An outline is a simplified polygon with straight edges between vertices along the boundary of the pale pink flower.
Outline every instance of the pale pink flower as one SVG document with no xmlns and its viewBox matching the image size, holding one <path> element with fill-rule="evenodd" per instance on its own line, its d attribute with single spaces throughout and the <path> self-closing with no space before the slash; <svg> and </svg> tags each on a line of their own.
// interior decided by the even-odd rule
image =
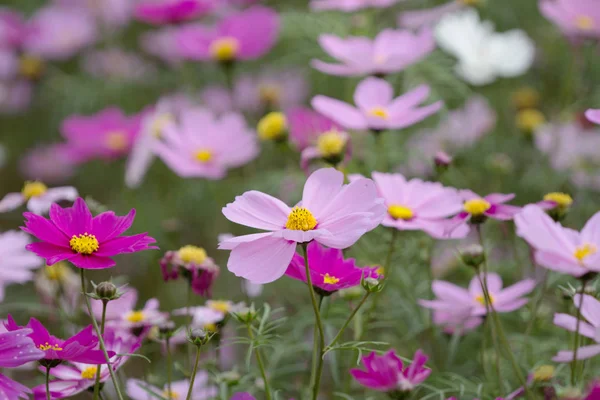
<svg viewBox="0 0 600 400">
<path fill-rule="evenodd" d="M 55 0 L 55 2 L 61 6 L 72 8 L 79 7 L 91 14 L 95 19 L 103 25 L 110 28 L 115 28 L 124 27 L 131 19 L 133 12 L 134 0 Z"/>
<path fill-rule="evenodd" d="M 5 197 L 0 200 L 0 213 L 11 211 L 27 203 L 27 209 L 36 214 L 41 215 L 48 212 L 52 203 L 63 201 L 68 201 L 73 202 L 78 196 L 78 192 L 76 188 L 70 186 L 50 188 L 38 181 L 34 182 L 26 182 L 21 192 L 8 193 Z"/>
<path fill-rule="evenodd" d="M 411 29 L 418 29 L 427 26 L 431 26 L 438 22 L 444 15 L 458 10 L 466 6 L 465 2 L 458 0 L 453 0 L 449 2 L 438 6 L 425 9 L 403 11 L 398 17 L 398 24 L 399 26 Z"/>
<path fill-rule="evenodd" d="M 600 9 L 596 0 L 539 0 L 539 7 L 542 14 L 558 26 L 564 34 L 571 36 L 600 37 Z"/>
<path fill-rule="evenodd" d="M 0 301 L 4 300 L 5 292 L 5 287 L 13 283 L 18 283 L 22 284 L 32 280 L 34 275 L 32 271 L 42 266 L 42 259 L 28 252 L 25 248 L 31 241 L 28 235 L 23 232 L 15 231 L 8 231 L 0 234 Z"/>
<path fill-rule="evenodd" d="M 180 30 L 186 28 L 178 27 L 167 27 L 162 29 L 153 31 L 146 32 L 140 35 L 139 40 L 140 47 L 147 53 L 160 59 L 170 65 L 178 65 L 184 58 L 182 52 L 178 45 L 178 34 Z"/>
<path fill-rule="evenodd" d="M 156 74 L 156 70 L 154 66 L 133 52 L 128 52 L 118 48 L 108 48 L 108 49 L 92 51 L 85 54 L 82 61 L 82 69 L 91 75 L 98 78 L 104 78 L 117 81 L 127 81 L 138 82 L 150 79 Z"/>
<path fill-rule="evenodd" d="M 586 111 L 585 115 L 588 120 L 597 124 L 600 124 L 600 109 L 590 109 Z"/>
<path fill-rule="evenodd" d="M 15 78 L 14 79 L 5 81 L 0 81 L 0 114 L 17 114 L 26 111 L 30 105 L 33 93 L 33 85 L 29 80 Z"/>
<path fill-rule="evenodd" d="M 73 164 L 69 161 L 66 153 L 64 144 L 55 144 L 36 147 L 28 150 L 22 157 L 19 163 L 19 170 L 25 177 L 31 180 L 38 180 L 52 184 L 64 182 L 74 174 L 75 168 Z"/>
<path fill-rule="evenodd" d="M 587 345 L 579 347 L 577 353 L 577 360 L 587 359 L 596 356 L 600 353 L 600 337 L 598 333 L 600 332 L 600 302 L 594 296 L 577 294 L 573 298 L 574 306 L 577 310 L 581 305 L 581 314 L 583 318 L 579 323 L 579 334 L 592 340 L 596 344 Z M 568 314 L 556 313 L 554 316 L 554 324 L 558 326 L 573 332 L 577 331 L 577 318 Z M 574 352 L 569 350 L 564 350 L 558 352 L 552 361 L 565 363 L 573 361 Z"/>
<path fill-rule="evenodd" d="M 331 10 L 337 10 L 345 12 L 352 12 L 367 8 L 387 8 L 398 2 L 400 0 L 311 0 L 310 5 L 311 9 L 316 11 Z"/>
</svg>

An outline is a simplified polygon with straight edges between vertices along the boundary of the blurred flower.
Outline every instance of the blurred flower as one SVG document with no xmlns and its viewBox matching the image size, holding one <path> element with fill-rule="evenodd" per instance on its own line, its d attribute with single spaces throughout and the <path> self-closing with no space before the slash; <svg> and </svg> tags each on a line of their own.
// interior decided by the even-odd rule
<svg viewBox="0 0 600 400">
<path fill-rule="evenodd" d="M 446 309 L 432 309 L 432 322 L 436 325 L 442 327 L 443 331 L 448 334 L 454 334 L 463 335 L 475 329 L 482 324 L 483 318 L 479 316 L 475 316 L 471 315 L 471 308 L 469 307 L 456 308 L 456 304 L 453 306 Z"/>
<path fill-rule="evenodd" d="M 63 200 L 72 202 L 79 196 L 76 188 L 70 186 L 64 187 L 49 188 L 43 183 L 39 181 L 26 181 L 21 192 L 9 193 L 0 201 L 0 213 L 11 211 L 21 206 L 22 204 L 27 203 L 27 209 L 35 214 L 41 215 L 48 212 L 52 203 L 58 202 Z"/>
<path fill-rule="evenodd" d="M 33 180 L 38 180 L 49 183 L 58 183 L 63 182 L 73 175 L 75 168 L 73 164 L 68 161 L 68 157 L 65 150 L 65 145 L 61 144 L 54 144 L 37 147 L 27 150 L 20 160 L 19 165 L 20 172 L 27 178 Z"/>
<path fill-rule="evenodd" d="M 357 266 L 355 260 L 351 258 L 345 259 L 341 250 L 326 248 L 316 242 L 311 242 L 308 246 L 308 259 L 312 284 L 318 292 L 326 296 L 331 294 L 339 290 L 351 287 L 359 286 L 363 277 L 377 276 L 377 267 L 369 267 L 361 268 Z M 295 254 L 284 275 L 300 281 L 307 282 L 304 256 Z"/>
<path fill-rule="evenodd" d="M 18 326 L 10 314 L 5 325 L 8 331 L 16 331 L 25 328 L 32 330 L 28 335 L 33 341 L 38 348 L 44 351 L 43 359 L 47 361 L 63 361 L 80 362 L 94 364 L 107 364 L 102 350 L 96 350 L 98 339 L 92 332 L 92 325 L 88 326 L 73 336 L 66 340 L 60 339 L 49 334 L 46 328 L 35 318 L 31 318 L 25 327 Z M 110 357 L 114 356 L 116 353 L 112 351 L 108 351 Z"/>
<path fill-rule="evenodd" d="M 260 119 L 257 126 L 258 137 L 262 140 L 267 141 L 284 141 L 287 137 L 287 120 L 285 114 L 278 112 L 270 112 Z"/>
<path fill-rule="evenodd" d="M 17 48 L 22 42 L 26 28 L 22 15 L 18 12 L 7 8 L 0 8 L 0 48 Z"/>
<path fill-rule="evenodd" d="M 531 134 L 546 122 L 546 118 L 542 112 L 536 109 L 523 109 L 518 112 L 516 118 L 516 124 L 519 129 L 524 132 Z"/>
<path fill-rule="evenodd" d="M 387 353 L 380 356 L 373 352 L 367 356 L 362 356 L 362 362 L 366 370 L 356 369 L 351 369 L 350 372 L 354 378 L 362 385 L 374 390 L 385 392 L 410 392 L 427 379 L 431 372 L 429 368 L 423 367 L 429 358 L 421 350 L 417 350 L 410 365 L 405 366 L 402 360 L 397 356 L 392 349 Z"/>
<path fill-rule="evenodd" d="M 597 333 L 600 328 L 600 302 L 592 296 L 585 294 L 576 294 L 573 299 L 574 305 L 578 310 L 581 305 L 581 315 L 585 318 L 579 321 L 579 327 L 577 327 L 578 323 L 577 318 L 567 314 L 557 313 L 554 316 L 554 324 L 569 331 L 574 332 L 578 329 L 579 334 L 593 340 L 597 344 L 582 346 L 577 349 L 577 360 L 587 359 L 600 354 L 600 341 Z M 572 362 L 574 356 L 573 351 L 563 350 L 558 352 L 552 361 L 559 362 Z"/>
<path fill-rule="evenodd" d="M 240 392 L 233 394 L 233 396 L 229 399 L 232 400 L 256 400 L 256 398 L 249 393 L 247 392 Z"/>
<path fill-rule="evenodd" d="M 520 110 L 525 109 L 529 109 L 538 107 L 540 102 L 540 93 L 535 89 L 531 87 L 523 87 L 513 93 L 512 97 L 512 101 L 516 107 L 516 108 Z"/>
<path fill-rule="evenodd" d="M 426 26 L 430 26 L 436 23 L 445 15 L 459 10 L 462 8 L 467 7 L 472 0 L 454 0 L 444 4 L 426 9 L 403 11 L 398 17 L 398 25 L 405 28 L 414 29 L 418 29 Z"/>
<path fill-rule="evenodd" d="M 14 114 L 26 111 L 30 104 L 33 90 L 33 84 L 26 80 L 14 78 L 8 81 L 4 81 L 0 80 L 0 114 Z"/>
<path fill-rule="evenodd" d="M 342 127 L 330 119 L 308 108 L 302 107 L 297 107 L 286 112 L 289 131 L 290 139 L 295 145 L 301 151 L 312 145 L 316 145 L 319 136 L 327 132 L 335 131 L 342 132 Z"/>
<path fill-rule="evenodd" d="M 592 0 L 540 0 L 538 2 L 541 13 L 552 22 L 558 26 L 565 35 L 572 36 L 600 37 L 600 10 L 596 1 Z"/>
<path fill-rule="evenodd" d="M 558 192 L 553 192 L 545 195 L 544 196 L 542 201 L 535 203 L 539 207 L 544 210 L 551 216 L 553 220 L 557 221 L 561 221 L 567 214 L 573 202 L 572 198 L 569 194 Z"/>
<path fill-rule="evenodd" d="M 164 281 L 176 279 L 181 275 L 188 280 L 191 288 L 196 294 L 207 297 L 211 297 L 211 289 L 215 280 L 219 275 L 219 267 L 215 264 L 213 259 L 209 257 L 204 249 L 193 245 L 187 245 L 176 251 L 168 251 L 161 260 L 160 264 Z"/>
<path fill-rule="evenodd" d="M 145 32 L 139 36 L 140 47 L 147 53 L 154 56 L 171 65 L 175 65 L 181 62 L 184 57 L 178 45 L 178 39 L 177 37 L 180 30 L 186 28 L 172 27 L 167 27 L 162 29 L 153 31 Z"/>
<path fill-rule="evenodd" d="M 116 216 L 112 211 L 105 212 L 93 217 L 83 198 L 77 198 L 72 207 L 62 208 L 54 202 L 50 209 L 50 220 L 29 212 L 24 213 L 26 221 L 23 230 L 42 241 L 26 245 L 26 249 L 46 259 L 47 264 L 51 265 L 59 261 L 66 260 L 79 268 L 88 269 L 100 269 L 113 267 L 117 263 L 109 257 L 119 254 L 128 253 L 158 248 L 150 245 L 156 241 L 145 233 L 129 236 L 120 236 L 132 225 L 135 215 L 135 209 L 131 210 L 128 215 L 121 217 Z"/>
<path fill-rule="evenodd" d="M 488 218 L 504 221 L 507 220 L 512 220 L 515 215 L 521 211 L 521 207 L 503 204 L 515 198 L 515 194 L 509 194 L 493 193 L 486 196 L 482 197 L 469 190 L 460 190 L 459 193 L 464 201 L 463 206 L 463 211 L 451 220 L 447 226 L 447 234 L 452 234 L 453 230 L 457 229 L 467 223 L 476 224 L 484 222 Z"/>
<path fill-rule="evenodd" d="M 46 353 L 37 348 L 33 340 L 28 336 L 32 333 L 32 329 L 20 329 L 10 332 L 4 332 L 0 333 L 0 342 L 2 345 L 0 352 L 0 367 L 5 368 L 14 368 L 29 362 L 42 359 Z M 27 399 L 31 390 L 27 387 L 1 374 L 0 375 L 0 394 L 4 398 L 10 400 L 17 400 L 23 398 Z"/>
<path fill-rule="evenodd" d="M 178 175 L 185 178 L 198 177 L 215 180 L 224 178 L 228 169 L 241 166 L 253 160 L 258 155 L 259 149 L 253 132 L 248 128 L 242 115 L 234 113 L 229 113 L 217 118 L 207 110 L 202 108 L 192 108 L 181 111 L 179 124 L 170 124 L 164 127 L 161 140 L 154 143 L 153 147 L 156 154 Z"/>
<path fill-rule="evenodd" d="M 225 17 L 213 28 L 202 26 L 191 26 L 183 28 L 179 33 L 179 43 L 183 56 L 195 60 L 212 60 L 222 62 L 231 62 L 241 60 L 249 60 L 259 58 L 268 52 L 276 42 L 279 30 L 279 17 L 275 11 L 263 6 L 254 6 L 242 12 Z"/>
<path fill-rule="evenodd" d="M 325 52 L 342 64 L 332 64 L 317 60 L 312 60 L 311 65 L 318 70 L 327 74 L 343 76 L 378 75 L 383 75 L 401 71 L 410 65 L 418 62 L 434 50 L 435 44 L 432 31 L 428 28 L 424 28 L 417 35 L 409 31 L 387 29 L 379 33 L 374 40 L 364 37 L 357 37 L 341 38 L 334 35 L 324 34 L 319 37 L 319 43 Z"/>
<path fill-rule="evenodd" d="M 86 10 L 76 7 L 68 7 L 48 6 L 37 11 L 28 23 L 28 32 L 23 45 L 26 52 L 50 60 L 64 60 L 71 57 L 84 48 L 94 43 L 98 37 L 95 20 Z"/>
<path fill-rule="evenodd" d="M 91 14 L 100 23 L 111 30 L 125 26 L 130 20 L 132 16 L 134 2 L 131 0 L 54 0 L 54 3 L 56 3 L 63 7 L 74 8 L 80 8 Z"/>
<path fill-rule="evenodd" d="M 349 151 L 349 143 L 350 137 L 347 132 L 334 129 L 322 133 L 317 137 L 315 145 L 305 148 L 301 154 L 301 165 L 303 169 L 307 169 L 310 160 L 318 158 L 321 159 L 331 165 L 336 166 L 341 162 L 342 162 Z"/>
<path fill-rule="evenodd" d="M 592 271 L 600 272 L 600 254 L 598 250 L 600 246 L 600 238 L 597 234 L 600 228 L 600 213 L 596 213 L 586 224 L 580 232 L 563 227 L 549 216 L 537 205 L 527 205 L 515 218 L 515 223 L 517 230 L 517 235 L 524 239 L 536 250 L 535 257 L 537 263 L 546 268 L 577 277 L 580 277 Z"/>
<path fill-rule="evenodd" d="M 138 20 L 157 25 L 172 24 L 189 20 L 203 15 L 212 10 L 213 6 L 213 2 L 209 0 L 141 0 L 135 6 L 134 15 Z"/>
<path fill-rule="evenodd" d="M 5 294 L 5 287 L 12 283 L 18 283 L 22 284 L 33 279 L 33 274 L 32 270 L 39 268 L 42 264 L 41 259 L 29 253 L 25 250 L 25 246 L 30 243 L 30 239 L 28 235 L 23 232 L 15 231 L 7 231 L 0 234 L 0 301 L 4 300 Z"/>
<path fill-rule="evenodd" d="M 367 179 L 359 179 L 347 185 L 343 184 L 344 174 L 331 168 L 317 170 L 305 182 L 302 202 L 291 208 L 278 199 L 257 191 L 250 191 L 238 196 L 234 202 L 227 205 L 222 211 L 226 218 L 233 222 L 270 232 L 240 236 L 220 242 L 219 249 L 232 250 L 228 262 L 228 269 L 236 275 L 243 277 L 255 283 L 268 283 L 282 277 L 294 255 L 297 243 L 304 243 L 314 240 L 331 248 L 345 248 L 351 246 L 365 233 L 373 229 L 381 222 L 385 209 L 382 199 L 378 198 L 374 183 Z"/>
<path fill-rule="evenodd" d="M 118 48 L 108 48 L 110 49 L 98 50 L 85 54 L 82 63 L 82 68 L 91 75 L 98 78 L 106 78 L 119 81 L 138 82 L 151 78 L 156 72 L 155 68 L 145 60 L 132 52 L 127 52 Z"/>
<path fill-rule="evenodd" d="M 328 10 L 337 10 L 345 12 L 351 12 L 360 10 L 366 8 L 387 8 L 400 0 L 311 0 L 310 4 L 310 8 L 317 11 Z"/>
<path fill-rule="evenodd" d="M 600 109 L 590 109 L 586 111 L 585 115 L 588 120 L 597 124 L 600 124 Z"/>
<path fill-rule="evenodd" d="M 176 399 L 183 399 L 188 392 L 190 383 L 188 379 L 172 382 L 169 389 L 166 383 L 162 389 L 137 379 L 129 379 L 127 382 L 127 394 L 130 399 L 135 400 L 147 400 L 149 396 L 155 395 L 159 398 Z M 207 400 L 216 397 L 218 393 L 217 387 L 213 386 L 209 386 L 209 377 L 207 371 L 200 371 L 196 376 L 194 380 L 194 385 L 191 393 L 193 400 Z"/>
<path fill-rule="evenodd" d="M 59 308 L 68 313 L 75 312 L 79 305 L 78 301 L 81 296 L 80 280 L 78 275 L 74 273 L 70 267 L 63 261 L 50 266 L 43 266 L 37 273 L 34 278 L 34 285 L 36 290 L 39 294 L 43 303 Z"/>
<path fill-rule="evenodd" d="M 456 57 L 459 61 L 454 70 L 458 75 L 473 85 L 483 85 L 491 83 L 499 77 L 515 77 L 524 74 L 534 62 L 535 48 L 533 41 L 521 30 L 513 30 L 501 33 L 496 33 L 490 21 L 481 22 L 475 9 L 467 9 L 444 16 L 435 28 L 435 36 L 439 46 Z"/>
<path fill-rule="evenodd" d="M 424 84 L 394 99 L 394 91 L 391 84 L 382 79 L 369 77 L 359 83 L 354 94 L 354 101 L 357 108 L 339 100 L 320 95 L 314 97 L 311 102 L 313 108 L 348 129 L 356 129 L 360 130 L 371 129 L 376 130 L 399 129 L 407 127 L 419 122 L 438 111 L 442 106 L 442 101 L 418 108 L 416 107 L 429 96 L 430 88 Z"/>
</svg>

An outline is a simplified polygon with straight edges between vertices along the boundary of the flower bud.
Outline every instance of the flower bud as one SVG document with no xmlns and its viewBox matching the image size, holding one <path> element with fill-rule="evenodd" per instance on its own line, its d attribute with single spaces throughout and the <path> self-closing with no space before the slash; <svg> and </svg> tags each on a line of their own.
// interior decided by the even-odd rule
<svg viewBox="0 0 600 400">
<path fill-rule="evenodd" d="M 188 330 L 187 340 L 192 344 L 198 347 L 202 346 L 209 342 L 213 335 L 203 329 L 198 328 Z"/>
<path fill-rule="evenodd" d="M 169 338 L 174 334 L 175 330 L 175 326 L 174 322 L 170 321 L 168 321 L 158 326 L 158 330 L 159 336 L 161 339 L 165 339 Z"/>
<path fill-rule="evenodd" d="M 95 293 L 98 297 L 100 299 L 104 301 L 109 301 L 114 300 L 120 297 L 118 293 L 118 288 L 111 282 L 106 281 L 102 282 L 95 287 Z"/>
<path fill-rule="evenodd" d="M 384 283 L 382 279 L 377 278 L 369 276 L 370 277 L 365 277 L 364 274 L 361 280 L 361 285 L 365 291 L 369 292 L 370 293 L 375 293 L 380 292 L 383 288 Z"/>
<path fill-rule="evenodd" d="M 250 307 L 245 307 L 236 312 L 231 313 L 235 319 L 242 323 L 247 324 L 249 324 L 256 319 L 257 315 L 258 315 L 255 309 L 254 304 L 251 304 Z"/>
<path fill-rule="evenodd" d="M 287 136 L 287 120 L 285 115 L 280 112 L 271 112 L 264 116 L 259 122 L 257 128 L 258 135 L 261 140 L 270 140 L 279 142 L 285 140 Z"/>
<path fill-rule="evenodd" d="M 478 244 L 473 244 L 463 248 L 460 252 L 461 259 L 465 265 L 470 266 L 476 269 L 485 261 L 485 254 L 484 250 L 482 246 Z"/>
<path fill-rule="evenodd" d="M 434 163 L 436 171 L 439 174 L 446 171 L 452 163 L 453 159 L 450 155 L 443 151 L 437 151 L 434 157 Z"/>
<path fill-rule="evenodd" d="M 543 198 L 543 202 L 547 211 L 546 211 L 551 218 L 558 222 L 562 221 L 566 216 L 573 202 L 572 198 L 569 194 L 565 193 L 557 192 L 547 193 Z"/>
</svg>

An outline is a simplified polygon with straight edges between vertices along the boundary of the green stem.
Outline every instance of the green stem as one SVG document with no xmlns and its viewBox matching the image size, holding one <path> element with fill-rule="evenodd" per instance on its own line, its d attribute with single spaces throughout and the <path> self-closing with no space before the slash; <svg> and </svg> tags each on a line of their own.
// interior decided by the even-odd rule
<svg viewBox="0 0 600 400">
<path fill-rule="evenodd" d="M 124 400 L 123 396 L 121 392 L 119 383 L 113 369 L 110 364 L 110 358 L 107 351 L 102 334 L 98 325 L 94 317 L 90 301 L 87 295 L 86 288 L 85 273 L 85 269 L 80 268 L 80 272 L 82 293 L 85 301 L 88 312 L 91 318 L 94 329 L 98 337 L 100 348 L 103 351 L 112 382 L 115 387 L 116 392 L 119 400 Z"/>
<path fill-rule="evenodd" d="M 358 305 L 354 309 L 345 322 L 337 334 L 332 341 L 327 347 L 329 349 L 333 347 L 337 341 L 341 338 L 343 333 L 347 327 L 353 319 L 356 314 L 368 298 L 371 292 L 366 292 L 365 294 Z"/>
<path fill-rule="evenodd" d="M 50 389 L 49 385 L 50 381 L 49 376 L 50 378 L 50 367 L 46 367 L 46 375 L 45 379 L 46 393 L 46 398 L 47 400 L 51 400 Z"/>
<path fill-rule="evenodd" d="M 201 346 L 195 346 L 197 347 L 196 352 L 196 356 L 194 365 L 192 373 L 190 380 L 190 383 L 188 391 L 186 398 L 186 400 L 191 400 L 193 391 L 194 383 L 197 372 L 199 362 L 200 358 Z"/>
<path fill-rule="evenodd" d="M 170 334 L 166 334 L 166 340 L 167 362 L 167 388 L 169 395 L 169 396 L 173 393 L 172 390 L 172 355 L 170 345 Z"/>
<path fill-rule="evenodd" d="M 580 291 L 580 303 L 578 307 L 576 316 L 577 320 L 574 340 L 574 344 L 573 359 L 571 363 L 571 385 L 575 386 L 576 377 L 577 357 L 578 350 L 579 344 L 579 336 L 581 320 L 581 311 L 583 304 L 583 298 L 587 281 L 587 279 L 582 279 L 582 285 Z"/>
<path fill-rule="evenodd" d="M 484 336 L 486 330 L 489 330 L 492 341 L 495 351 L 495 364 L 497 377 L 499 386 L 503 382 L 502 378 L 500 360 L 500 348 L 496 331 L 494 328 L 494 322 L 491 317 L 491 309 L 492 301 L 487 286 L 487 270 L 484 273 L 485 280 L 480 273 L 477 274 L 484 296 L 484 300 L 486 308 L 486 313 L 487 317 L 485 321 L 484 328 Z"/>
<path fill-rule="evenodd" d="M 539 309 L 546 291 L 548 282 L 548 272 L 545 272 L 544 277 L 542 281 L 542 285 L 533 305 L 529 323 L 524 334 L 525 339 L 523 344 L 526 346 L 533 329 Z M 526 349 L 523 353 L 524 356 L 529 354 L 529 347 L 526 347 Z"/>
<path fill-rule="evenodd" d="M 100 390 L 101 365 L 97 365 L 97 368 L 96 377 L 93 395 L 93 400 L 97 400 L 99 398 Z M 107 308 L 108 300 L 102 300 L 103 305 L 101 322 L 100 331 L 101 329 L 101 333 L 103 336 L 105 330 L 106 310 Z"/>
<path fill-rule="evenodd" d="M 319 355 L 319 343 L 317 340 L 313 340 L 313 349 L 312 358 L 310 382 L 309 388 L 313 387 L 315 379 L 315 375 L 317 367 L 316 363 Z M 313 331 L 313 338 L 316 338 L 318 334 L 318 328 L 316 324 L 314 324 Z M 318 302 L 319 313 L 321 308 L 324 297 L 319 295 L 319 304 Z"/>
<path fill-rule="evenodd" d="M 271 400 L 271 392 L 267 377 L 265 368 L 261 353 L 259 348 L 257 347 L 254 351 L 261 375 L 263 379 L 264 386 L 266 398 L 267 400 Z M 254 346 L 254 341 L 255 339 L 251 324 L 247 324 L 248 334 L 251 341 L 251 346 Z"/>
</svg>

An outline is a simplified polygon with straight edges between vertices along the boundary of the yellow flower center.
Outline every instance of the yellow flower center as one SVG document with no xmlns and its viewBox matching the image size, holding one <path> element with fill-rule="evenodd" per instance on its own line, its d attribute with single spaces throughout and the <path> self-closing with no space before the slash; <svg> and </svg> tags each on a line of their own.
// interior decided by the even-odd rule
<svg viewBox="0 0 600 400">
<path fill-rule="evenodd" d="M 128 144 L 127 136 L 125 132 L 121 131 L 113 131 L 106 134 L 105 140 L 105 144 L 110 150 L 117 151 L 122 151 L 126 149 Z"/>
<path fill-rule="evenodd" d="M 49 342 L 45 342 L 45 344 L 41 344 L 38 346 L 41 350 L 46 351 L 48 350 L 61 351 L 64 349 L 55 344 L 50 344 Z"/>
<path fill-rule="evenodd" d="M 285 136 L 287 128 L 287 120 L 284 114 L 280 112 L 271 112 L 264 116 L 259 122 L 257 128 L 258 134 L 260 139 L 265 140 L 274 140 L 282 138 Z"/>
<path fill-rule="evenodd" d="M 554 366 L 550 365 L 543 365 L 534 370 L 533 375 L 533 380 L 536 382 L 541 382 L 550 381 L 554 376 L 555 370 Z"/>
<path fill-rule="evenodd" d="M 279 85 L 271 84 L 264 84 L 259 87 L 259 96 L 262 102 L 270 104 L 279 104 L 281 97 L 281 88 Z"/>
<path fill-rule="evenodd" d="M 130 322 L 135 323 L 141 322 L 145 320 L 145 315 L 143 311 L 131 311 L 126 315 L 125 319 Z"/>
<path fill-rule="evenodd" d="M 22 194 L 27 200 L 33 197 L 38 197 L 46 193 L 47 189 L 48 189 L 46 185 L 39 181 L 26 181 L 21 192 Z"/>
<path fill-rule="evenodd" d="M 180 394 L 179 393 L 172 390 L 166 389 L 162 392 L 162 397 L 169 399 L 176 400 L 180 398 Z"/>
<path fill-rule="evenodd" d="M 69 268 L 65 263 L 61 261 L 51 266 L 46 266 L 44 271 L 48 279 L 54 281 L 63 282 L 70 273 L 71 272 Z"/>
<path fill-rule="evenodd" d="M 193 263 L 198 265 L 203 264 L 207 257 L 207 253 L 203 248 L 191 245 L 187 245 L 179 249 L 178 255 L 182 262 L 186 263 Z"/>
<path fill-rule="evenodd" d="M 558 207 L 563 208 L 565 208 L 570 207 L 573 201 L 572 197 L 569 194 L 558 192 L 547 193 L 543 198 L 543 200 L 547 201 L 551 201 L 556 203 Z"/>
<path fill-rule="evenodd" d="M 291 212 L 285 225 L 286 229 L 293 230 L 297 230 L 308 231 L 313 229 L 317 226 L 317 221 L 311 212 L 307 209 L 303 207 L 293 207 Z"/>
<path fill-rule="evenodd" d="M 594 21 L 590 16 L 584 15 L 580 15 L 576 17 L 575 22 L 576 25 L 579 29 L 584 30 L 590 30 L 594 28 Z"/>
<path fill-rule="evenodd" d="M 326 284 L 337 284 L 340 280 L 340 279 L 330 275 L 327 272 L 324 276 L 323 274 L 323 283 Z"/>
<path fill-rule="evenodd" d="M 240 47 L 239 41 L 235 38 L 231 37 L 225 37 L 214 40 L 211 44 L 209 50 L 211 57 L 215 60 L 222 62 L 233 61 L 236 57 Z"/>
<path fill-rule="evenodd" d="M 391 217 L 395 219 L 409 220 L 413 218 L 414 216 L 414 212 L 409 208 L 401 205 L 393 204 L 388 207 L 388 212 Z"/>
<path fill-rule="evenodd" d="M 86 233 L 77 236 L 73 235 L 69 243 L 72 250 L 80 254 L 89 255 L 98 250 L 99 246 L 99 243 L 94 234 L 93 235 Z"/>
<path fill-rule="evenodd" d="M 463 206 L 464 211 L 465 211 L 473 216 L 478 216 L 482 215 L 491 208 L 491 204 L 486 200 L 479 198 L 481 199 L 472 199 L 465 202 Z"/>
<path fill-rule="evenodd" d="M 215 300 L 207 302 L 207 306 L 212 309 L 223 313 L 227 313 L 230 311 L 231 307 L 231 302 L 219 300 Z"/>
<path fill-rule="evenodd" d="M 584 259 L 589 256 L 593 255 L 597 252 L 597 248 L 595 245 L 589 244 L 583 244 L 585 245 L 578 246 L 575 250 L 573 256 L 578 260 L 580 264 L 583 264 Z"/>
<path fill-rule="evenodd" d="M 536 109 L 525 109 L 520 111 L 519 111 L 516 117 L 516 124 L 519 129 L 526 132 L 532 132 L 536 130 L 539 126 L 543 125 L 547 121 L 543 113 Z"/>
<path fill-rule="evenodd" d="M 333 130 L 324 133 L 318 137 L 317 142 L 317 147 L 324 158 L 336 156 L 342 153 L 346 144 L 346 140 L 344 136 L 338 131 Z"/>
<path fill-rule="evenodd" d="M 209 150 L 198 150 L 194 155 L 195 159 L 200 162 L 202 163 L 206 163 L 212 160 L 213 156 L 212 152 Z"/>
<path fill-rule="evenodd" d="M 387 110 L 381 107 L 375 107 L 370 110 L 369 110 L 368 114 L 374 117 L 377 117 L 383 119 L 387 119 L 389 116 Z"/>
<path fill-rule="evenodd" d="M 209 332 L 216 332 L 218 329 L 217 325 L 214 323 L 206 323 L 208 324 L 204 324 L 203 329 Z"/>
<path fill-rule="evenodd" d="M 34 56 L 28 55 L 23 55 L 20 60 L 19 67 L 19 73 L 26 78 L 31 79 L 35 79 L 39 78 L 42 74 L 44 69 L 44 64 L 42 59 Z"/>
<path fill-rule="evenodd" d="M 174 121 L 173 114 L 165 112 L 166 113 L 162 113 L 155 117 L 151 124 L 151 132 L 154 137 L 158 138 L 162 137 L 162 132 L 165 127 L 170 123 Z"/>
<path fill-rule="evenodd" d="M 377 270 L 376 268 L 376 273 L 379 275 L 384 275 L 385 273 L 385 268 L 382 266 L 378 266 Z"/>
<path fill-rule="evenodd" d="M 485 296 L 482 294 L 477 296 L 476 296 L 475 300 L 482 305 L 485 306 L 486 304 Z M 490 294 L 489 296 L 490 304 L 494 304 L 494 297 Z"/>
<path fill-rule="evenodd" d="M 97 373 L 98 369 L 98 367 L 96 366 L 92 366 L 85 368 L 81 373 L 81 377 L 84 379 L 94 379 Z"/>
<path fill-rule="evenodd" d="M 525 87 L 518 90 L 512 95 L 512 99 L 517 108 L 521 109 L 534 108 L 539 104 L 540 96 L 538 91 L 530 87 Z"/>
</svg>

